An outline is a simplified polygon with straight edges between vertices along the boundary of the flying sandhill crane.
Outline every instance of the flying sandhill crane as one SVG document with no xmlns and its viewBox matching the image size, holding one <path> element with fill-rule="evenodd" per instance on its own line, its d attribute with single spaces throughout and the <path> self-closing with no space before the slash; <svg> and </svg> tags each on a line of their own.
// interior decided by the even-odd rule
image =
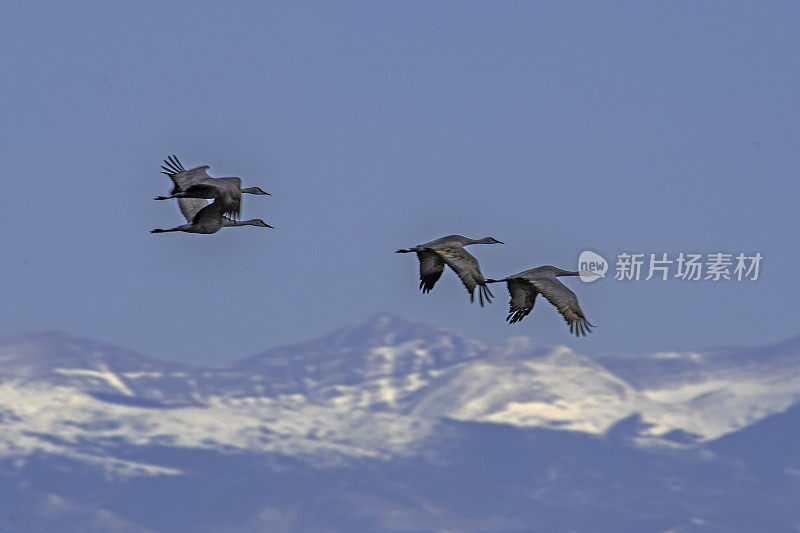
<svg viewBox="0 0 800 533">
<path fill-rule="evenodd" d="M 477 285 L 480 304 L 483 308 L 485 298 L 487 303 L 491 303 L 492 294 L 486 285 L 477 260 L 465 250 L 464 246 L 472 244 L 505 244 L 491 237 L 476 240 L 458 235 L 450 235 L 407 249 L 399 249 L 395 253 L 405 253 L 416 252 L 420 265 L 420 289 L 425 293 L 430 292 L 442 274 L 446 263 L 459 276 L 470 295 L 470 301 L 474 303 L 474 293 Z"/>
<path fill-rule="evenodd" d="M 235 221 L 223 216 L 224 207 L 221 200 L 217 199 L 209 205 L 206 200 L 198 198 L 177 198 L 180 209 L 188 223 L 169 229 L 154 229 L 150 233 L 157 233 L 179 231 L 191 233 L 209 234 L 218 232 L 222 227 L 243 226 L 248 225 L 273 228 L 260 219 L 254 219 L 243 221 Z"/>
<path fill-rule="evenodd" d="M 570 332 L 578 336 L 585 335 L 591 331 L 592 324 L 588 322 L 579 305 L 575 294 L 556 278 L 560 276 L 599 275 L 589 271 L 567 271 L 550 265 L 534 268 L 499 280 L 487 279 L 486 283 L 506 282 L 511 297 L 507 322 L 512 323 L 520 321 L 532 311 L 537 295 L 541 293 L 548 301 L 556 307 L 569 326 Z"/>
<path fill-rule="evenodd" d="M 169 196 L 157 196 L 155 200 L 165 200 L 173 198 L 199 198 L 219 200 L 224 209 L 223 214 L 228 215 L 235 220 L 239 215 L 241 208 L 241 193 L 261 195 L 271 195 L 258 187 L 241 188 L 241 179 L 237 177 L 214 178 L 208 175 L 206 171 L 210 167 L 206 165 L 186 170 L 175 155 L 163 161 L 162 172 L 172 179 L 174 186 Z"/>
</svg>

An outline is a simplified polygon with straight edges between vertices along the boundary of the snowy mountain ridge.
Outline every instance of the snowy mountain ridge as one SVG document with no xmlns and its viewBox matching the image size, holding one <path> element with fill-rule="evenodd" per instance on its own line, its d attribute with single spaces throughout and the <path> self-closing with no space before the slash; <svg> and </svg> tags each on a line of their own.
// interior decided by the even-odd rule
<svg viewBox="0 0 800 533">
<path fill-rule="evenodd" d="M 361 324 L 300 345 L 273 349 L 220 368 L 198 368 L 158 361 L 113 346 L 53 333 L 14 337 L 0 341 L 0 457 L 20 459 L 36 453 L 53 453 L 97 463 L 120 474 L 175 474 L 174 469 L 116 459 L 109 450 L 121 442 L 136 446 L 163 445 L 186 448 L 284 454 L 321 465 L 367 457 L 385 460 L 418 452 L 441 419 L 557 429 L 601 435 L 629 417 L 639 416 L 643 425 L 637 438 L 641 444 L 684 445 L 715 439 L 793 406 L 800 398 L 800 351 L 794 339 L 762 350 L 769 355 L 759 361 L 757 349 L 701 354 L 657 354 L 643 358 L 587 358 L 565 346 L 543 347 L 519 337 L 498 345 L 387 315 L 378 315 Z"/>
</svg>

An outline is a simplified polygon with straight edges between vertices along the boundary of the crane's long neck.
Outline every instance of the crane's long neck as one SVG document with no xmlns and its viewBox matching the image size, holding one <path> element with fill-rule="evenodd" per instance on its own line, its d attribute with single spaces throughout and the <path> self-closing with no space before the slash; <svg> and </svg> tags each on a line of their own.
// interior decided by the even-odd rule
<svg viewBox="0 0 800 533">
<path fill-rule="evenodd" d="M 462 245 L 477 244 L 490 244 L 501 243 L 490 237 L 487 237 L 479 239 L 474 239 L 466 238 Z"/>
<path fill-rule="evenodd" d="M 235 226 L 245 226 L 247 225 L 258 226 L 260 221 L 257 219 L 252 219 L 243 221 L 239 221 L 226 218 L 224 221 L 223 225 L 228 227 Z"/>
</svg>

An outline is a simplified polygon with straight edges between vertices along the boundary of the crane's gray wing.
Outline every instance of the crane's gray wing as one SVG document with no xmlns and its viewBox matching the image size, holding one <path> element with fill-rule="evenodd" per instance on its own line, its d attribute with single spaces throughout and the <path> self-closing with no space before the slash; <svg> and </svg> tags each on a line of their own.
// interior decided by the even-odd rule
<svg viewBox="0 0 800 533">
<path fill-rule="evenodd" d="M 420 289 L 425 293 L 430 292 L 443 273 L 445 262 L 443 258 L 437 253 L 431 250 L 425 249 L 416 252 L 420 265 Z"/>
<path fill-rule="evenodd" d="M 174 184 L 171 194 L 176 194 L 205 179 L 211 179 L 206 170 L 211 167 L 206 165 L 187 170 L 183 166 L 180 162 L 177 157 L 173 155 L 166 159 L 161 167 L 162 173 L 170 177 Z"/>
<path fill-rule="evenodd" d="M 509 307 L 509 313 L 506 320 L 510 323 L 515 323 L 521 320 L 531 312 L 534 306 L 538 291 L 532 284 L 524 280 L 512 278 L 507 280 L 507 287 L 511 297 Z"/>
<path fill-rule="evenodd" d="M 190 185 L 180 192 L 180 196 L 187 197 L 202 198 L 219 200 L 224 208 L 224 213 L 231 216 L 234 220 L 238 218 L 241 210 L 241 180 L 238 178 L 212 178 L 208 177 Z"/>
<path fill-rule="evenodd" d="M 220 228 L 222 225 L 224 205 L 218 200 L 215 201 L 201 208 L 194 216 L 191 222 L 192 225 L 198 225 L 210 222 L 216 222 L 219 218 Z"/>
<path fill-rule="evenodd" d="M 209 203 L 205 200 L 200 198 L 178 198 L 178 205 L 184 217 L 188 223 L 191 223 L 199 211 L 206 207 Z"/>
<path fill-rule="evenodd" d="M 207 179 L 212 179 L 205 170 L 211 167 L 208 166 L 202 166 L 170 176 L 176 186 L 173 189 L 172 194 L 176 194 L 185 190 L 195 184 Z"/>
<path fill-rule="evenodd" d="M 226 188 L 231 191 L 235 191 L 241 194 L 241 179 L 237 177 L 223 177 L 219 178 L 214 178 L 214 181 L 221 187 Z"/>
<path fill-rule="evenodd" d="M 492 294 L 489 290 L 481 273 L 477 259 L 466 251 L 463 247 L 457 246 L 441 246 L 436 248 L 436 251 L 457 274 L 470 294 L 470 301 L 474 303 L 474 296 L 475 288 L 478 287 L 478 292 L 480 304 L 483 308 L 485 299 L 487 303 L 491 303 Z"/>
<path fill-rule="evenodd" d="M 548 301 L 556 307 L 569 326 L 570 332 L 578 336 L 585 335 L 591 332 L 592 324 L 588 322 L 578 303 L 577 297 L 571 290 L 558 280 L 554 278 L 537 278 L 528 280 Z"/>
<path fill-rule="evenodd" d="M 241 179 L 237 177 L 224 177 L 214 179 L 214 183 L 220 190 L 224 196 L 225 202 L 225 213 L 229 215 L 234 219 L 238 219 L 241 209 L 241 201 L 242 197 L 241 186 Z"/>
</svg>

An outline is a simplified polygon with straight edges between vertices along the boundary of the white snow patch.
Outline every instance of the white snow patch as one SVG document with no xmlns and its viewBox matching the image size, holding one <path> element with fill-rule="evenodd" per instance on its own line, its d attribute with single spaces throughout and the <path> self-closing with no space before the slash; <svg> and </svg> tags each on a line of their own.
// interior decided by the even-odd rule
<svg viewBox="0 0 800 533">
<path fill-rule="evenodd" d="M 687 352 L 659 352 L 649 356 L 654 359 L 669 360 L 689 360 L 699 362 L 703 360 L 703 356 L 699 353 Z"/>
<path fill-rule="evenodd" d="M 112 372 L 105 364 L 99 364 L 99 370 L 85 369 L 71 369 L 55 368 L 53 372 L 65 375 L 86 376 L 100 379 L 105 381 L 111 386 L 126 396 L 134 396 L 134 394 L 117 375 Z"/>
<path fill-rule="evenodd" d="M 102 402 L 71 387 L 13 382 L 0 383 L 0 403 L 12 413 L 0 428 L 0 456 L 14 457 L 25 456 L 41 451 L 72 457 L 127 475 L 138 473 L 149 475 L 178 473 L 174 469 L 125 461 L 111 457 L 103 452 L 102 441 L 120 439 L 131 445 L 144 446 L 168 442 L 173 446 L 223 450 L 237 449 L 258 452 L 275 452 L 321 462 L 339 461 L 346 457 L 370 457 L 380 459 L 411 453 L 413 444 L 429 432 L 433 423 L 412 417 L 390 413 L 375 413 L 332 405 L 323 406 L 311 404 L 300 394 L 277 398 L 251 397 L 232 399 L 217 397 L 205 398 L 206 405 L 158 410 Z M 94 439 L 100 444 L 96 455 L 77 450 Z"/>
<path fill-rule="evenodd" d="M 151 372 L 141 371 L 139 372 L 127 372 L 122 374 L 126 379 L 149 378 L 160 378 L 164 376 L 161 372 Z"/>
</svg>

